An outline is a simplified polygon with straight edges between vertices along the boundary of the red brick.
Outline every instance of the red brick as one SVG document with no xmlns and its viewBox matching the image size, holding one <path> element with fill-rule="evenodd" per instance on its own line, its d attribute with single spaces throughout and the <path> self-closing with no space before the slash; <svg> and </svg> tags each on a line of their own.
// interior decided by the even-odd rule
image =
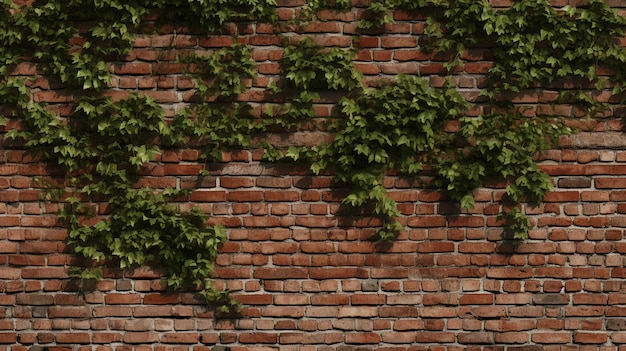
<svg viewBox="0 0 626 351">
<path fill-rule="evenodd" d="M 273 296 L 273 301 L 275 305 L 305 305 L 309 304 L 309 297 L 305 295 L 282 294 L 277 294 Z"/>
<path fill-rule="evenodd" d="M 477 318 L 486 318 L 484 319 L 493 318 L 504 318 L 507 314 L 504 307 L 481 306 L 479 307 L 471 307 L 470 313 Z"/>
<path fill-rule="evenodd" d="M 7 280 L 16 280 L 20 279 L 22 271 L 21 269 L 8 267 L 0 267 L 0 279 Z"/>
<path fill-rule="evenodd" d="M 301 268 L 256 268 L 253 273 L 253 277 L 259 279 L 277 279 L 281 280 L 286 279 L 299 279 L 306 278 L 308 275 L 308 270 Z"/>
<path fill-rule="evenodd" d="M 351 296 L 351 303 L 353 306 L 362 305 L 380 305 L 385 304 L 386 300 L 386 296 L 379 294 L 355 294 Z"/>
<path fill-rule="evenodd" d="M 339 307 L 338 312 L 338 318 L 355 317 L 368 317 L 366 318 L 376 317 L 378 314 L 378 309 L 375 307 L 361 306 L 356 307 Z"/>
<path fill-rule="evenodd" d="M 160 338 L 156 332 L 126 332 L 123 337 L 123 342 L 130 344 L 142 344 L 158 342 Z"/>
<path fill-rule="evenodd" d="M 349 305 L 349 295 L 345 294 L 318 294 L 320 295 L 315 295 L 311 297 L 311 305 Z"/>
<path fill-rule="evenodd" d="M 88 307 L 73 307 L 66 306 L 62 307 L 50 307 L 48 310 L 48 317 L 53 318 L 86 318 L 91 316 L 91 309 Z"/>
<path fill-rule="evenodd" d="M 345 335 L 347 344 L 377 344 L 381 342 L 380 335 L 375 333 L 348 333 Z"/>
<path fill-rule="evenodd" d="M 395 344 L 411 344 L 415 341 L 416 337 L 416 332 L 385 332 L 381 334 L 382 340 L 384 342 Z"/>
<path fill-rule="evenodd" d="M 494 295 L 490 294 L 465 294 L 460 297 L 459 302 L 462 305 L 488 305 L 493 304 L 494 300 Z"/>
<path fill-rule="evenodd" d="M 426 332 L 418 331 L 416 334 L 416 342 L 421 343 L 434 343 L 438 344 L 443 343 L 454 343 L 456 338 L 454 333 L 450 332 Z"/>
<path fill-rule="evenodd" d="M 472 333 L 459 333 L 457 337 L 459 343 L 464 344 L 494 344 L 495 342 L 494 334 L 489 332 L 474 332 Z"/>
<path fill-rule="evenodd" d="M 122 340 L 122 334 L 113 332 L 97 332 L 92 334 L 92 342 L 95 344 L 108 344 L 116 342 L 121 342 Z"/>
<path fill-rule="evenodd" d="M 93 313 L 94 317 L 128 317 L 132 316 L 133 312 L 132 307 L 127 307 L 117 306 L 113 307 L 103 306 L 94 307 Z"/>
<path fill-rule="evenodd" d="M 167 344 L 193 344 L 198 343 L 199 339 L 199 334 L 191 332 L 179 332 L 175 333 L 166 333 L 161 336 L 161 342 Z"/>
<path fill-rule="evenodd" d="M 521 319 L 519 320 L 489 320 L 485 322 L 485 330 L 489 330 L 501 332 L 520 331 L 533 330 L 536 326 L 536 321 L 527 319 Z"/>
<path fill-rule="evenodd" d="M 450 242 L 423 242 L 417 244 L 417 252 L 425 253 L 440 252 L 452 252 L 456 249 L 454 243 Z"/>
<path fill-rule="evenodd" d="M 572 298 L 572 303 L 575 305 L 606 305 L 608 299 L 606 295 L 598 294 L 574 294 Z"/>
<path fill-rule="evenodd" d="M 491 268 L 487 270 L 487 277 L 491 278 L 500 279 L 504 278 L 511 279 L 521 279 L 528 278 L 532 277 L 533 273 L 532 269 L 526 268 L 510 268 Z"/>
<path fill-rule="evenodd" d="M 410 47 L 412 48 L 417 46 L 417 37 L 383 37 L 381 40 L 381 46 L 384 48 L 393 48 Z"/>
<path fill-rule="evenodd" d="M 531 340 L 536 343 L 543 344 L 561 344 L 570 343 L 572 338 L 570 333 L 562 332 L 553 332 L 551 333 L 535 333 L 531 335 Z"/>
<path fill-rule="evenodd" d="M 575 202 L 579 201 L 580 193 L 576 191 L 554 191 L 546 194 L 544 198 L 544 202 Z"/>
<path fill-rule="evenodd" d="M 574 332 L 574 342 L 581 344 L 603 344 L 607 342 L 608 338 L 606 333 L 600 332 L 579 332 Z"/>
<path fill-rule="evenodd" d="M 55 338 L 57 343 L 64 344 L 89 344 L 91 339 L 89 333 L 71 332 L 73 333 L 57 333 Z"/>
<path fill-rule="evenodd" d="M 157 305 L 170 304 L 170 305 L 179 303 L 181 300 L 181 296 L 177 294 L 171 294 L 167 295 L 163 294 L 146 294 L 143 298 L 143 303 L 147 305 Z M 138 302 L 132 302 L 129 304 L 136 303 Z M 106 297 L 105 300 L 106 302 Z"/>
<path fill-rule="evenodd" d="M 151 73 L 151 65 L 144 63 L 126 63 L 124 64 L 119 64 L 113 65 L 113 73 L 120 75 L 146 75 Z"/>
<path fill-rule="evenodd" d="M 105 296 L 105 300 L 106 304 L 137 304 L 141 302 L 141 295 L 139 294 L 118 294 L 110 293 Z"/>
<path fill-rule="evenodd" d="M 269 333 L 242 333 L 239 337 L 239 342 L 246 344 L 275 344 L 278 340 L 277 334 Z"/>
<path fill-rule="evenodd" d="M 0 332 L 0 344 L 13 344 L 17 342 L 17 334 L 13 332 Z"/>
<path fill-rule="evenodd" d="M 264 307 L 261 311 L 261 315 L 265 317 L 280 317 L 295 318 L 299 318 L 304 316 L 304 307 Z"/>
<path fill-rule="evenodd" d="M 448 293 L 435 293 L 433 294 L 425 294 L 423 297 L 422 302 L 425 306 L 442 305 L 459 305 L 459 298 L 458 294 Z"/>
</svg>

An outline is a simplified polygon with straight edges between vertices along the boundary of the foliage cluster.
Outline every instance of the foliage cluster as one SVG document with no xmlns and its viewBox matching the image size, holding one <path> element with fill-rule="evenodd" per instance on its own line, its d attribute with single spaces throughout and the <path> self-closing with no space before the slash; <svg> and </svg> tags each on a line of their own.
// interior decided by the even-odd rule
<svg viewBox="0 0 626 351">
<path fill-rule="evenodd" d="M 175 118 L 174 125 L 185 135 L 191 138 L 193 142 L 204 150 L 204 155 L 214 160 L 219 160 L 224 149 L 231 147 L 249 147 L 249 135 L 262 130 L 261 124 L 257 123 L 251 112 L 251 106 L 248 102 L 237 101 L 237 97 L 248 89 L 245 82 L 254 80 L 257 76 L 250 48 L 242 44 L 235 44 L 204 56 L 194 55 L 188 57 L 184 60 L 191 65 L 191 74 L 195 79 L 197 89 L 196 94 L 197 103 Z"/>
<path fill-rule="evenodd" d="M 626 55 L 615 41 L 626 33 L 626 21 L 602 0 L 590 0 L 582 7 L 566 6 L 558 11 L 546 1 L 517 1 L 507 10 L 498 10 L 476 1 L 456 1 L 444 2 L 445 9 L 438 23 L 435 18 L 430 18 L 430 33 L 436 49 L 461 53 L 482 43 L 493 43 L 494 64 L 489 73 L 491 80 L 484 92 L 491 97 L 501 92 L 519 92 L 523 90 L 549 86 L 566 78 L 574 78 L 578 83 L 577 87 L 581 89 L 594 82 L 597 88 L 605 88 L 607 78 L 598 75 L 598 68 L 611 68 L 617 75 L 613 81 L 620 83 Z M 452 64 L 459 64 L 458 56 Z"/>
<path fill-rule="evenodd" d="M 339 102 L 332 130 L 336 138 L 328 145 L 323 144 L 310 148 L 291 148 L 283 156 L 270 149 L 269 159 L 308 159 L 314 172 L 332 169 L 336 180 L 350 186 L 351 191 L 344 201 L 358 207 L 373 203 L 373 213 L 383 218 L 383 228 L 377 237 L 383 240 L 391 240 L 401 227 L 394 219 L 399 214 L 395 204 L 385 194 L 381 179 L 390 171 L 415 176 L 424 164 L 437 170 L 437 177 L 428 185 L 444 189 L 466 209 L 474 206 L 472 190 L 498 180 L 506 181 L 504 202 L 508 202 L 500 216 L 515 239 L 525 238 L 532 227 L 524 212 L 513 206 L 523 201 L 538 205 L 552 186 L 549 177 L 539 169 L 535 159 L 538 153 L 553 146 L 560 136 L 572 133 L 571 129 L 562 124 L 557 115 L 528 117 L 512 103 L 514 97 L 552 87 L 568 79 L 580 82 L 574 88 L 561 94 L 559 100 L 589 108 L 590 117 L 603 106 L 591 97 L 592 92 L 612 84 L 616 93 L 622 91 L 621 80 L 626 54 L 616 41 L 624 34 L 626 21 L 603 1 L 591 0 L 581 7 L 566 6 L 557 10 L 545 0 L 517 0 L 510 8 L 496 10 L 485 2 L 469 0 L 428 0 L 413 2 L 374 0 L 368 7 L 369 14 L 359 24 L 365 29 L 381 26 L 392 21 L 391 10 L 417 11 L 426 8 L 434 15 L 427 19 L 428 49 L 447 54 L 454 58 L 447 65 L 448 69 L 462 68 L 461 55 L 469 49 L 487 45 L 494 57 L 482 95 L 487 99 L 485 113 L 476 117 L 464 117 L 466 104 L 454 90 L 445 90 L 445 105 L 440 97 L 443 91 L 429 88 L 417 80 L 399 77 L 396 83 L 375 89 L 360 89 L 357 94 L 353 91 Z M 410 136 L 418 139 L 408 144 L 407 136 L 401 131 L 408 118 L 414 118 L 419 127 L 411 123 Z M 318 64 L 316 74 L 310 73 L 310 66 L 303 74 L 293 73 L 301 79 L 322 74 L 328 67 Z M 460 126 L 457 132 L 444 131 L 445 121 L 458 120 Z M 611 68 L 615 74 L 611 78 L 598 75 L 599 68 Z M 423 137 L 421 127 L 430 130 L 428 137 Z M 286 60 L 283 70 L 292 68 Z M 305 57 L 313 57 L 309 47 Z M 338 10 L 348 10 L 348 4 Z M 321 7 L 324 2 L 313 2 Z"/>
<path fill-rule="evenodd" d="M 301 126 L 302 122 L 317 117 L 313 107 L 313 103 L 320 100 L 320 91 L 331 91 L 348 93 L 362 88 L 363 75 L 354 69 L 352 62 L 356 54 L 352 51 L 338 48 L 323 49 L 319 46 L 314 44 L 310 38 L 306 38 L 296 43 L 286 45 L 281 61 L 281 70 L 282 86 L 272 86 L 271 89 L 276 93 L 285 94 L 287 103 L 280 106 L 276 109 L 271 108 L 266 113 L 270 117 L 268 127 L 277 126 L 288 129 Z"/>
<path fill-rule="evenodd" d="M 77 277 L 88 280 L 101 277 L 99 264 L 112 264 L 124 269 L 147 263 L 162 269 L 168 286 L 173 289 L 197 289 L 209 300 L 219 303 L 224 312 L 236 306 L 225 291 L 217 291 L 210 281 L 219 244 L 226 240 L 225 230 L 219 226 L 208 226 L 206 215 L 197 209 L 182 213 L 171 200 L 185 195 L 185 191 L 173 188 L 158 190 L 141 186 L 141 178 L 148 163 L 154 160 L 163 147 L 174 146 L 201 135 L 216 150 L 224 144 L 242 144 L 235 134 L 240 125 L 226 126 L 227 116 L 220 123 L 198 123 L 189 110 L 177 115 L 171 123 L 166 123 L 162 107 L 146 96 L 134 95 L 115 102 L 104 93 L 112 77 L 107 62 L 121 58 L 131 49 L 136 31 L 150 29 L 145 19 L 152 15 L 164 20 L 193 16 L 204 30 L 219 31 L 228 20 L 271 20 L 275 14 L 273 1 L 232 1 L 224 4 L 220 1 L 187 2 L 163 0 L 159 1 L 35 1 L 32 6 L 16 7 L 11 0 L 2 0 L 0 12 L 0 38 L 4 44 L 0 50 L 0 94 L 6 117 L 23 119 L 23 130 L 10 130 L 7 136 L 57 165 L 64 170 L 64 178 L 55 199 L 64 203 L 60 216 L 68 225 L 70 243 L 80 261 L 90 269 L 74 271 Z M 198 94 L 204 99 L 217 92 L 220 101 L 243 91 L 243 76 L 254 74 L 250 63 L 235 71 L 230 67 L 225 71 L 220 65 L 231 61 L 231 54 L 250 55 L 247 51 L 234 47 L 194 60 L 199 74 L 212 77 L 212 85 L 199 85 Z M 60 87 L 75 97 L 71 114 L 62 119 L 43 103 L 33 102 L 30 97 L 30 80 L 10 75 L 13 67 L 20 62 L 34 62 L 51 84 Z M 223 109 L 199 110 L 205 121 L 227 111 L 234 116 L 241 115 L 227 103 Z"/>
</svg>

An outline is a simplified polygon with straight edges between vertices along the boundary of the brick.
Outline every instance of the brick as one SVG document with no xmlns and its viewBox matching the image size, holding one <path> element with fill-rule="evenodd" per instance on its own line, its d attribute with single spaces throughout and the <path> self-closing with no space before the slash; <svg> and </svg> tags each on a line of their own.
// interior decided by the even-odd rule
<svg viewBox="0 0 626 351">
<path fill-rule="evenodd" d="M 611 342 L 613 342 L 615 344 L 626 344 L 626 333 L 620 332 L 622 333 L 612 333 L 610 336 Z"/>
<path fill-rule="evenodd" d="M 421 243 L 418 243 L 417 248 L 417 252 L 425 253 L 440 252 L 452 252 L 456 249 L 454 243 L 450 242 L 425 242 Z"/>
<path fill-rule="evenodd" d="M 618 316 L 620 313 L 614 310 L 612 311 L 605 311 L 605 307 L 595 306 L 585 306 L 583 307 L 570 307 L 565 309 L 565 316 L 585 317 L 596 316 L 601 316 L 606 313 L 606 316 L 612 316 L 613 312 L 617 313 Z"/>
<path fill-rule="evenodd" d="M 566 294 L 541 294 L 539 295 L 534 295 L 532 299 L 534 304 L 541 305 L 566 305 L 570 303 L 570 296 Z"/>
<path fill-rule="evenodd" d="M 511 268 L 505 267 L 507 268 L 491 268 L 487 270 L 487 277 L 495 279 L 504 279 L 502 278 L 511 279 L 523 279 L 532 277 L 533 273 L 532 269 L 526 268 Z"/>
<path fill-rule="evenodd" d="M 529 341 L 529 333 L 525 332 L 507 332 L 505 333 L 501 333 L 495 334 L 495 343 L 512 344 L 527 344 Z M 511 350 L 515 350 L 518 348 L 510 347 Z M 533 347 L 528 347 L 531 348 Z"/>
<path fill-rule="evenodd" d="M 459 298 L 458 294 L 442 293 L 435 293 L 433 294 L 427 294 L 423 296 L 423 303 L 425 306 L 440 305 L 459 305 Z"/>
<path fill-rule="evenodd" d="M 246 344 L 275 344 L 278 340 L 278 335 L 271 333 L 244 333 L 239 336 L 239 342 Z"/>
<path fill-rule="evenodd" d="M 380 335 L 373 333 L 347 333 L 345 337 L 346 337 L 346 344 L 378 344 L 381 340 Z"/>
<path fill-rule="evenodd" d="M 608 300 L 607 295 L 597 294 L 574 294 L 572 297 L 572 303 L 575 305 L 606 305 Z"/>
<path fill-rule="evenodd" d="M 485 330 L 488 330 L 500 332 L 523 331 L 531 330 L 536 327 L 536 321 L 527 319 L 519 319 L 517 320 L 489 320 L 485 321 Z"/>
<path fill-rule="evenodd" d="M 531 335 L 531 340 L 536 343 L 543 344 L 563 344 L 571 342 L 571 334 L 564 332 L 554 332 L 550 333 L 535 333 Z"/>
<path fill-rule="evenodd" d="M 113 65 L 113 73 L 120 75 L 146 75 L 152 72 L 150 64 L 142 63 L 126 63 L 124 64 L 117 64 Z"/>
<path fill-rule="evenodd" d="M 381 40 L 381 46 L 384 48 L 393 48 L 412 47 L 416 47 L 417 43 L 417 37 L 383 37 Z"/>
<path fill-rule="evenodd" d="M 57 343 L 64 344 L 89 344 L 91 339 L 89 333 L 71 332 L 73 333 L 57 333 L 55 339 Z"/>
<path fill-rule="evenodd" d="M 367 271 L 361 268 L 346 267 L 348 268 L 314 268 L 310 269 L 310 278 L 315 279 L 330 279 L 353 278 L 367 278 Z"/>
<path fill-rule="evenodd" d="M 506 311 L 504 307 L 481 306 L 479 307 L 475 307 L 471 308 L 470 313 L 477 318 L 501 318 L 507 315 Z"/>
<path fill-rule="evenodd" d="M 133 309 L 130 307 L 125 307 L 119 306 L 113 307 L 103 306 L 101 307 L 94 307 L 93 313 L 94 317 L 130 317 L 133 313 Z"/>
<path fill-rule="evenodd" d="M 456 309 L 449 307 L 424 307 L 419 310 L 419 315 L 423 318 L 441 318 L 452 317 L 456 316 Z"/>
<path fill-rule="evenodd" d="M 362 306 L 358 307 L 340 307 L 338 311 L 338 318 L 355 317 L 359 317 L 363 318 L 372 317 L 376 317 L 378 314 L 378 309 L 375 307 L 371 307 Z"/>
<path fill-rule="evenodd" d="M 460 297 L 459 302 L 462 305 L 488 305 L 493 304 L 494 300 L 494 295 L 490 294 L 465 294 Z"/>
<path fill-rule="evenodd" d="M 105 296 L 105 302 L 108 304 L 137 304 L 141 302 L 141 295 L 139 294 L 118 294 L 110 293 Z"/>
<path fill-rule="evenodd" d="M 48 308 L 48 318 L 85 318 L 91 316 L 91 309 L 88 307 L 69 307 L 63 306 L 65 307 L 52 307 Z"/>
<path fill-rule="evenodd" d="M 280 294 L 273 295 L 273 300 L 275 305 L 305 305 L 309 304 L 309 297 L 305 295 Z"/>
<path fill-rule="evenodd" d="M 311 305 L 348 305 L 350 300 L 349 295 L 345 294 L 322 294 L 318 295 L 311 296 Z"/>
<path fill-rule="evenodd" d="M 18 268 L 4 267 L 0 267 L 0 279 L 7 280 L 16 280 L 20 279 L 22 271 L 22 270 Z"/>
<path fill-rule="evenodd" d="M 156 332 L 126 332 L 123 337 L 123 342 L 130 344 L 142 344 L 158 342 L 160 338 Z"/>
<path fill-rule="evenodd" d="M 494 344 L 495 340 L 494 333 L 486 332 L 475 332 L 473 333 L 459 333 L 457 337 L 459 343 L 464 344 Z"/>
<path fill-rule="evenodd" d="M 40 294 L 34 293 L 36 294 L 18 294 L 16 297 L 16 303 L 19 305 L 28 305 L 37 306 L 54 305 L 54 296 L 47 294 Z"/>
<path fill-rule="evenodd" d="M 308 277 L 308 271 L 303 268 L 256 268 L 253 273 L 253 277 L 259 279 L 281 279 L 279 280 L 288 279 L 300 279 Z"/>
<path fill-rule="evenodd" d="M 575 343 L 584 344 L 603 344 L 607 342 L 608 338 L 606 333 L 600 332 L 579 332 L 574 332 L 574 339 L 573 337 Z"/>
<path fill-rule="evenodd" d="M 97 332 L 92 334 L 92 342 L 95 344 L 109 344 L 122 341 L 122 334 L 113 332 Z"/>
<path fill-rule="evenodd" d="M 385 304 L 386 300 L 386 296 L 381 294 L 355 294 L 351 296 L 351 303 L 353 306 L 360 305 L 380 305 Z"/>
<path fill-rule="evenodd" d="M 0 344 L 13 344 L 17 342 L 17 334 L 13 332 L 0 332 Z"/>
<path fill-rule="evenodd" d="M 189 317 L 193 315 L 192 307 L 188 307 L 180 306 L 182 307 L 160 306 L 140 306 L 132 308 L 133 316 L 138 317 Z"/>
<path fill-rule="evenodd" d="M 454 343 L 456 338 L 454 333 L 450 332 L 424 332 L 420 331 L 416 333 L 416 342 L 421 343 L 438 343 L 436 344 L 445 343 Z"/>
<path fill-rule="evenodd" d="M 261 310 L 261 315 L 265 317 L 280 317 L 295 318 L 299 318 L 304 316 L 304 307 L 266 307 Z"/>
</svg>

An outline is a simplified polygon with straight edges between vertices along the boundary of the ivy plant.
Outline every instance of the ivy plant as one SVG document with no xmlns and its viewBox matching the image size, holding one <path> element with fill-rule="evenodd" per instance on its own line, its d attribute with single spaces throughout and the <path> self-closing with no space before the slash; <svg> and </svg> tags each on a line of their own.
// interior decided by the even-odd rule
<svg viewBox="0 0 626 351">
<path fill-rule="evenodd" d="M 111 79 L 108 62 L 127 54 L 132 47 L 136 32 L 152 30 L 153 26 L 173 20 L 183 13 L 205 31 L 218 32 L 225 28 L 226 22 L 243 20 L 272 21 L 276 19 L 275 3 L 271 0 L 232 1 L 225 5 L 222 1 L 172 1 L 168 0 L 104 1 L 37 1 L 19 8 L 10 0 L 1 0 L 0 33 L 4 44 L 0 51 L 0 94 L 6 118 L 22 118 L 24 130 L 10 130 L 7 137 L 37 153 L 64 173 L 60 191 L 48 193 L 47 199 L 63 203 L 60 216 L 68 226 L 70 244 L 79 260 L 92 269 L 71 271 L 84 282 L 102 277 L 98 265 L 108 264 L 126 269 L 147 263 L 163 270 L 167 285 L 173 289 L 198 289 L 207 299 L 220 303 L 224 312 L 238 305 L 223 291 L 217 291 L 210 282 L 218 247 L 227 237 L 221 226 L 208 226 L 206 216 L 197 209 L 182 213 L 172 200 L 185 195 L 185 191 L 171 188 L 155 189 L 139 186 L 147 165 L 154 160 L 164 146 L 174 146 L 198 136 L 207 138 L 220 147 L 230 143 L 240 144 L 241 140 L 230 133 L 241 129 L 239 125 L 227 127 L 228 118 L 190 128 L 191 113 L 180 113 L 171 124 L 165 121 L 163 108 L 145 96 L 136 94 L 124 99 L 114 101 L 103 93 Z M 198 80 L 198 94 L 205 99 L 217 91 L 221 101 L 242 92 L 241 79 L 231 77 L 236 71 L 220 71 L 219 64 L 230 63 L 229 70 L 233 68 L 233 54 L 243 59 L 238 74 L 252 76 L 248 49 L 235 46 L 206 58 L 195 58 L 198 76 L 211 76 L 212 82 L 204 85 Z M 11 68 L 21 62 L 33 62 L 55 86 L 75 95 L 71 115 L 61 118 L 44 104 L 32 102 L 26 79 L 9 76 Z M 204 111 L 201 105 L 198 109 L 204 117 L 214 117 L 216 113 Z M 161 22 L 152 23 L 153 15 Z M 223 106 L 221 112 L 235 105 Z"/>
<path fill-rule="evenodd" d="M 444 145 L 450 142 L 450 135 L 443 131 L 446 123 L 458 117 L 468 105 L 454 89 L 436 90 L 430 89 L 425 80 L 419 77 L 400 75 L 396 82 L 377 89 L 368 89 L 354 99 L 347 97 L 341 100 L 338 105 L 338 117 L 331 130 L 336 134 L 333 140 L 329 145 L 322 144 L 314 149 L 312 169 L 315 173 L 331 168 L 337 181 L 350 185 L 351 190 L 344 202 L 356 207 L 372 204 L 374 208 L 373 213 L 383 219 L 383 227 L 376 237 L 381 240 L 392 240 L 401 228 L 395 218 L 399 216 L 399 212 L 394 201 L 387 196 L 382 180 L 392 169 L 405 176 L 418 176 L 423 169 L 441 150 Z"/>
<path fill-rule="evenodd" d="M 597 65 L 605 65 L 615 71 L 615 92 L 621 91 L 620 79 L 626 57 L 623 49 L 616 44 L 616 39 L 623 36 L 625 20 L 603 1 L 591 0 L 581 7 L 567 6 L 558 11 L 546 1 L 517 0 L 509 8 L 496 10 L 486 2 L 467 0 L 452 1 L 436 0 L 390 2 L 378 0 L 371 2 L 360 24 L 362 29 L 379 28 L 392 21 L 391 12 L 400 9 L 410 11 L 426 9 L 434 16 L 428 18 L 427 36 L 431 43 L 427 48 L 453 54 L 448 69 L 462 64 L 460 57 L 467 49 L 487 44 L 495 57 L 483 93 L 491 107 L 483 115 L 468 117 L 459 97 L 449 92 L 446 96 L 449 103 L 457 103 L 448 114 L 444 108 L 438 112 L 440 90 L 426 88 L 421 81 L 400 76 L 396 83 L 377 88 L 353 91 L 342 98 L 333 117 L 335 138 L 331 143 L 311 147 L 292 147 L 282 153 L 267 149 L 269 159 L 309 160 L 313 172 L 331 171 L 336 180 L 349 186 L 351 190 L 344 202 L 360 207 L 374 203 L 373 213 L 383 218 L 383 228 L 376 238 L 392 240 L 401 227 L 394 219 L 399 212 L 382 187 L 382 177 L 392 171 L 399 174 L 413 174 L 426 165 L 436 170 L 437 176 L 429 185 L 444 189 L 466 209 L 474 206 L 473 189 L 500 181 L 505 181 L 505 201 L 513 204 L 524 202 L 538 205 L 552 186 L 548 175 L 541 171 L 536 162 L 537 154 L 555 145 L 559 137 L 574 132 L 554 116 L 524 116 L 512 102 L 516 95 L 535 89 L 546 89 L 570 79 L 579 80 L 578 92 L 571 95 L 567 102 L 589 107 L 590 114 L 602 106 L 588 95 L 589 82 L 601 90 L 608 82 L 596 72 Z M 438 123 L 427 120 L 414 123 L 431 129 L 437 143 L 433 145 L 426 137 L 413 142 L 412 148 L 406 149 L 406 135 L 396 140 L 396 119 L 414 114 L 423 118 L 422 111 L 406 101 L 416 101 L 418 106 L 426 110 L 434 108 Z M 325 66 L 314 59 L 320 53 L 297 46 L 288 56 L 297 56 L 304 66 L 286 75 L 304 84 L 292 86 L 294 96 L 307 96 L 305 84 L 325 70 Z M 527 216 L 515 206 L 503 205 L 502 218 L 515 239 L 526 238 L 530 226 Z M 441 121 L 458 120 L 459 130 L 443 132 Z M 323 2 L 313 2 L 315 6 L 334 8 Z M 414 125 L 411 133 L 421 129 Z"/>
<path fill-rule="evenodd" d="M 251 55 L 251 50 L 247 45 L 233 43 L 232 45 L 203 56 L 197 55 L 191 55 L 183 60 L 190 66 L 189 74 L 196 79 L 196 101 L 192 107 L 186 109 L 174 119 L 173 126 L 183 134 L 188 136 L 187 141 L 191 140 L 204 150 L 204 155 L 213 160 L 220 160 L 222 151 L 230 147 L 250 147 L 250 136 L 263 130 L 262 124 L 257 122 L 249 102 L 238 101 L 238 96 L 246 91 L 248 87 L 245 82 L 253 81 L 256 77 L 255 65 Z"/>
<path fill-rule="evenodd" d="M 200 288 L 209 299 L 216 300 L 227 308 L 232 303 L 209 283 L 218 247 L 226 238 L 224 228 L 206 225 L 207 216 L 195 208 L 188 212 L 182 213 L 170 199 L 183 195 L 183 191 L 172 188 L 160 190 L 136 186 L 140 181 L 144 168 L 162 150 L 156 141 L 160 139 L 165 143 L 175 143 L 180 139 L 165 121 L 162 108 L 146 96 L 132 95 L 128 99 L 114 102 L 110 98 L 85 96 L 78 101 L 74 112 L 66 123 L 60 122 L 56 115 L 45 110 L 43 105 L 29 102 L 27 96 L 23 100 L 25 131 L 12 130 L 8 137 L 27 140 L 25 145 L 65 171 L 65 185 L 73 189 L 68 195 L 62 192 L 57 200 L 65 204 L 59 216 L 68 224 L 69 234 L 68 244 L 72 246 L 77 257 L 89 267 L 95 264 L 112 264 L 124 270 L 141 265 L 152 265 L 163 270 L 167 285 L 175 290 Z M 77 273 L 81 277 L 101 277 L 96 268 Z"/>
<path fill-rule="evenodd" d="M 289 130 L 300 127 L 302 122 L 317 117 L 312 104 L 320 100 L 320 93 L 330 91 L 347 93 L 362 90 L 363 75 L 354 69 L 353 62 L 355 55 L 355 51 L 338 48 L 325 49 L 318 45 L 314 44 L 310 38 L 305 38 L 294 44 L 287 44 L 280 62 L 281 66 L 281 80 L 278 85 L 274 84 L 270 87 L 274 93 L 282 93 L 285 97 L 286 103 L 275 109 L 271 104 L 267 114 L 270 118 L 269 127 L 278 127 Z"/>
<path fill-rule="evenodd" d="M 490 97 L 499 92 L 519 92 L 523 90 L 544 87 L 569 77 L 579 80 L 579 88 L 587 87 L 587 82 L 596 82 L 599 88 L 604 87 L 605 80 L 597 74 L 598 65 L 605 65 L 620 72 L 626 59 L 624 50 L 616 44 L 616 39 L 622 37 L 626 30 L 626 20 L 602 0 L 591 0 L 581 7 L 566 6 L 560 10 L 555 9 L 547 0 L 516 0 L 510 8 L 497 11 L 486 3 L 467 0 L 443 2 L 445 8 L 441 19 L 430 18 L 429 34 L 435 48 L 442 51 L 451 51 L 462 53 L 469 47 L 474 47 L 486 43 L 493 43 L 492 49 L 494 57 L 493 66 L 489 71 L 490 82 L 484 91 Z M 460 63 L 457 55 L 453 65 Z"/>
</svg>

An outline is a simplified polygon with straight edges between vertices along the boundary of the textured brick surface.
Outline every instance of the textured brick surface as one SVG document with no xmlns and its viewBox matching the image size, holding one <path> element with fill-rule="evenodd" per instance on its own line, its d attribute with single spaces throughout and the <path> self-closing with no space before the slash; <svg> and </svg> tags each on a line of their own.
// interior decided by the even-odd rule
<svg viewBox="0 0 626 351">
<path fill-rule="evenodd" d="M 485 188 L 476 190 L 476 209 L 460 214 L 441 192 L 419 190 L 406 180 L 391 177 L 384 183 L 401 210 L 406 227 L 394 244 L 376 245 L 366 240 L 375 231 L 376 220 L 342 216 L 340 202 L 346 190 L 334 186 L 329 176 L 312 177 L 301 170 L 291 172 L 260 162 L 259 151 L 224 153 L 224 163 L 204 165 L 198 162 L 198 150 L 189 149 L 163 152 L 142 184 L 157 188 L 200 185 L 188 198 L 211 216 L 211 222 L 228 226 L 230 241 L 222 246 L 217 262 L 215 285 L 233 290 L 233 296 L 245 305 L 239 316 L 220 316 L 193 293 L 166 294 L 156 273 L 148 268 L 126 273 L 110 272 L 93 292 L 78 295 L 65 270 L 71 259 L 64 251 L 65 232 L 58 226 L 54 205 L 40 202 L 40 190 L 32 179 L 55 174 L 23 151 L 0 146 L 0 351 L 87 350 L 113 351 L 246 350 L 445 350 L 560 351 L 579 350 L 626 351 L 626 243 L 626 139 L 621 131 L 621 117 L 610 113 L 599 118 L 569 121 L 583 132 L 562 140 L 560 148 L 543 154 L 541 166 L 552 178 L 555 186 L 539 208 L 523 207 L 536 226 L 525 243 L 504 242 L 497 217 L 502 189 Z M 425 24 L 423 14 L 395 13 L 396 22 L 379 34 L 352 38 L 362 9 L 345 13 L 320 12 L 325 21 L 312 23 L 301 31 L 323 46 L 357 47 L 356 67 L 369 79 L 396 73 L 420 74 L 434 87 L 443 86 L 443 62 L 416 49 Z M 113 98 L 123 98 L 133 89 L 142 89 L 170 112 L 184 104 L 194 86 L 181 67 L 163 52 L 164 46 L 201 52 L 232 44 L 231 36 L 198 37 L 164 32 L 156 37 L 140 36 L 125 62 L 111 63 Z M 277 76 L 282 43 L 269 25 L 243 26 L 240 40 L 252 46 L 260 77 L 254 86 L 261 89 Z M 453 78 L 469 100 L 475 98 L 490 64 L 487 50 L 476 48 L 462 56 L 466 65 Z M 552 113 L 568 117 L 576 114 L 570 105 L 553 105 L 554 92 L 518 95 L 514 101 L 536 114 Z M 41 83 L 33 87 L 33 100 L 58 104 L 70 102 L 74 96 Z M 279 15 L 286 20 L 306 1 L 279 0 Z M 20 64 L 14 68 L 13 75 L 40 74 L 34 64 Z M 280 142 L 316 143 L 321 136 L 304 134 Z M 266 96 L 255 89 L 243 97 L 262 104 Z M 579 1 L 553 0 L 553 6 L 577 5 Z M 510 6 L 510 0 L 490 0 L 495 7 Z M 316 106 L 319 115 L 328 115 L 329 105 Z M 211 174 L 200 180 L 195 177 L 205 166 Z M 611 103 L 610 112 L 621 109 L 603 94 L 598 95 Z M 612 0 L 611 5 L 625 8 L 624 1 Z M 11 121 L 1 134 L 15 126 Z"/>
</svg>

